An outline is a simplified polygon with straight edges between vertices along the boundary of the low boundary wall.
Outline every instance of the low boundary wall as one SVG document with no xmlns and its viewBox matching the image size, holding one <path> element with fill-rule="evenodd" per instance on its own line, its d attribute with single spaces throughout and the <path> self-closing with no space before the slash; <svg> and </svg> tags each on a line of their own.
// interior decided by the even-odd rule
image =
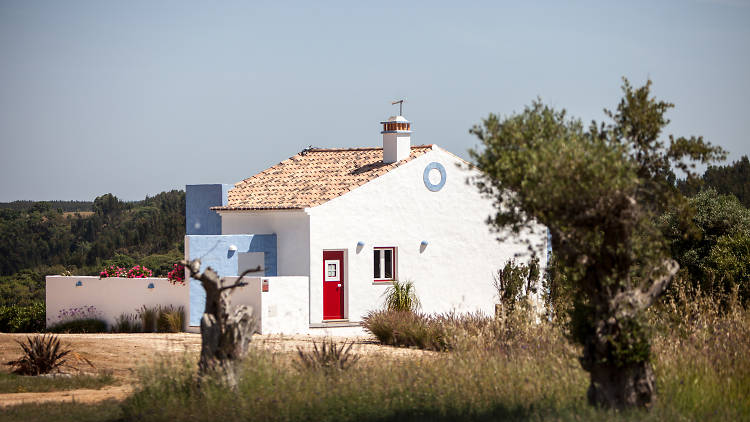
<svg viewBox="0 0 750 422">
<path fill-rule="evenodd" d="M 89 306 L 94 306 L 99 313 L 99 316 L 111 326 L 121 314 L 134 314 L 141 306 L 154 307 L 160 305 L 184 306 L 187 318 L 189 310 L 189 285 L 174 285 L 165 278 L 125 278 L 113 277 L 101 279 L 95 276 L 46 276 L 46 309 L 47 325 L 53 324 L 58 321 L 58 312 L 65 309 Z"/>
<path fill-rule="evenodd" d="M 183 306 L 187 316 L 190 312 L 190 289 L 188 285 L 173 285 L 165 278 L 122 278 L 114 277 L 101 279 L 95 276 L 46 276 L 46 306 L 47 326 L 58 321 L 58 313 L 62 310 L 81 307 L 94 306 L 102 318 L 111 326 L 121 314 L 134 314 L 141 306 L 154 307 L 160 305 Z M 279 277 L 243 277 L 248 285 L 235 290 L 232 296 L 232 305 L 248 305 L 252 307 L 254 315 L 260 320 L 258 329 L 264 334 L 292 334 L 309 332 L 309 278 L 305 276 L 283 276 Z M 225 277 L 227 283 L 233 283 L 238 277 Z M 264 280 L 267 280 L 267 291 L 263 291 Z M 184 327 L 193 331 L 197 328 Z"/>
<path fill-rule="evenodd" d="M 254 316 L 260 320 L 258 330 L 263 334 L 301 334 L 309 332 L 309 278 L 305 276 L 278 276 L 276 277 L 244 277 L 243 280 L 249 284 L 235 290 L 232 296 L 232 304 L 239 304 L 252 306 Z M 227 284 L 235 282 L 239 277 L 225 277 Z M 263 280 L 267 281 L 267 291 L 263 291 Z"/>
</svg>

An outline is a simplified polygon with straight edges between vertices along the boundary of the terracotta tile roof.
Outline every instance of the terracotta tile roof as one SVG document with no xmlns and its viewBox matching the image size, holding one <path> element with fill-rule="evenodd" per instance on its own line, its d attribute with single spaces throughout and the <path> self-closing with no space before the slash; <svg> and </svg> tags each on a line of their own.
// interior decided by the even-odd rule
<svg viewBox="0 0 750 422">
<path fill-rule="evenodd" d="M 348 192 L 431 150 L 433 145 L 411 146 L 411 153 L 409 157 L 396 163 L 386 164 L 382 162 L 382 148 L 320 149 L 308 149 L 274 166 L 236 184 L 228 193 L 228 202 L 226 206 L 210 208 L 216 210 L 300 209 L 319 205 Z"/>
</svg>

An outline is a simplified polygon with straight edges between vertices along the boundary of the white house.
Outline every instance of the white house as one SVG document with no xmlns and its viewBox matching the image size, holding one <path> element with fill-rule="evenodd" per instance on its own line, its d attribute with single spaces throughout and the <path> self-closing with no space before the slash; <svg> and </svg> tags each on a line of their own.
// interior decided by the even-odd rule
<svg viewBox="0 0 750 422">
<path fill-rule="evenodd" d="M 546 236 L 544 231 L 500 242 L 484 221 L 494 212 L 490 199 L 482 197 L 466 179 L 474 173 L 462 159 L 435 145 L 411 145 L 411 123 L 400 115 L 382 122 L 382 147 L 326 149 L 313 147 L 234 185 L 188 185 L 186 191 L 186 259 L 201 258 L 204 266 L 211 266 L 223 276 L 236 276 L 246 269 L 261 267 L 257 273 L 251 274 L 250 285 L 237 293 L 235 301 L 252 304 L 260 321 L 262 332 L 312 332 L 320 328 L 355 327 L 369 311 L 382 307 L 384 290 L 395 280 L 413 280 L 424 312 L 481 311 L 492 315 L 496 301 L 492 275 L 510 258 L 528 256 L 528 239 L 534 244 L 542 263 L 546 262 Z M 202 287 L 193 279 L 190 290 L 190 325 L 198 325 L 204 302 Z"/>
</svg>

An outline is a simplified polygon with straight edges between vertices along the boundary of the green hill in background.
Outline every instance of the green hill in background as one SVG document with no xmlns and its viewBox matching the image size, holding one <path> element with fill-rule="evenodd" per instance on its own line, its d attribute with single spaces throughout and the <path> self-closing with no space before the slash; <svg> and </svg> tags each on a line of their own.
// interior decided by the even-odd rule
<svg viewBox="0 0 750 422">
<path fill-rule="evenodd" d="M 174 190 L 147 197 L 141 201 L 125 202 L 110 194 L 99 196 L 93 202 L 79 201 L 16 201 L 0 204 L 0 300 L 0 304 L 25 304 L 44 299 L 44 276 L 51 274 L 98 275 L 103 267 L 113 264 L 125 267 L 141 264 L 153 270 L 155 276 L 165 276 L 173 264 L 183 258 L 185 227 L 185 191 Z"/>
</svg>

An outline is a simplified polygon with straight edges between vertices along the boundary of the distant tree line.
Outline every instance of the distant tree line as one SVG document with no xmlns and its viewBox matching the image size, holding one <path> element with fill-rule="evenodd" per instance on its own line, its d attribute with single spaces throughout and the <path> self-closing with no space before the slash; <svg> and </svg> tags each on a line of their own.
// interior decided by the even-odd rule
<svg viewBox="0 0 750 422">
<path fill-rule="evenodd" d="M 709 166 L 701 178 L 700 183 L 691 183 L 686 180 L 678 180 L 677 185 L 684 195 L 688 196 L 692 196 L 703 190 L 711 188 L 720 194 L 725 195 L 734 195 L 744 207 L 750 208 L 750 161 L 746 155 L 739 160 L 729 165 L 719 166 Z"/>
<path fill-rule="evenodd" d="M 154 271 L 155 276 L 164 276 L 183 255 L 185 228 L 185 191 L 172 190 L 140 201 L 125 202 L 110 194 L 99 196 L 91 203 L 90 210 L 93 214 L 64 214 L 64 207 L 55 207 L 52 202 L 37 202 L 25 208 L 0 208 L 0 277 L 0 304 L 44 300 L 44 275 L 68 272 L 78 275 L 97 275 L 104 266 L 114 264 L 122 266 L 145 265 Z M 57 201 L 61 204 L 77 201 Z"/>
<path fill-rule="evenodd" d="M 45 207 L 45 202 L 52 210 L 60 210 L 63 212 L 89 212 L 93 210 L 93 201 L 59 201 L 61 200 L 44 201 L 16 200 L 18 201 L 6 202 L 0 202 L 0 209 L 9 209 L 23 211 L 27 211 L 40 206 Z"/>
</svg>

